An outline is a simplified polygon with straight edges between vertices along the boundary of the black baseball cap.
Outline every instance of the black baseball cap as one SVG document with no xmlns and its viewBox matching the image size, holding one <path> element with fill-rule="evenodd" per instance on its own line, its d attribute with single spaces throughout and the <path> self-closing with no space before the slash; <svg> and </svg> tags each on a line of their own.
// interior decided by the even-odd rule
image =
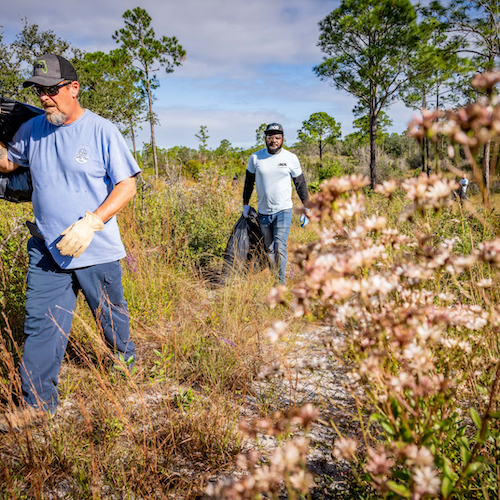
<svg viewBox="0 0 500 500">
<path fill-rule="evenodd" d="M 28 87 L 34 85 L 50 86 L 59 84 L 62 80 L 69 80 L 73 81 L 78 79 L 76 71 L 72 65 L 67 60 L 60 56 L 53 54 L 44 54 L 36 60 L 34 64 L 33 75 L 31 78 L 23 82 L 23 87 Z"/>
<path fill-rule="evenodd" d="M 276 123 L 272 123 L 268 125 L 267 125 L 266 129 L 264 132 L 265 135 L 269 135 L 284 134 L 283 128 L 280 124 Z"/>
</svg>

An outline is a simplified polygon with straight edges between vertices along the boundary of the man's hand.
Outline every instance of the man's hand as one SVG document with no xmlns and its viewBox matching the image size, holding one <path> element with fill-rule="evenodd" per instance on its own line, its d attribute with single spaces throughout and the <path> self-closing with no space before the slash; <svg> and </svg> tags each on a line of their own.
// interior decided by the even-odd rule
<svg viewBox="0 0 500 500">
<path fill-rule="evenodd" d="M 305 211 L 306 213 L 301 214 L 300 219 L 300 223 L 301 227 L 305 227 L 309 222 L 309 219 L 307 215 L 305 214 L 309 214 L 310 211 L 311 210 L 306 208 Z"/>
<path fill-rule="evenodd" d="M 103 221 L 96 215 L 87 211 L 83 218 L 74 223 L 61 233 L 63 237 L 56 246 L 62 255 L 66 256 L 67 255 L 76 258 L 80 256 L 88 247 L 93 237 L 95 231 L 101 231 L 104 227 Z"/>
<path fill-rule="evenodd" d="M 244 218 L 248 218 L 249 216 L 249 209 L 250 209 L 249 205 L 243 205 L 243 216 Z"/>
<path fill-rule="evenodd" d="M 7 148 L 1 141 L 0 144 L 0 172 L 5 173 L 9 173 L 13 171 L 19 167 L 20 166 L 12 162 L 8 159 L 8 153 Z"/>
</svg>

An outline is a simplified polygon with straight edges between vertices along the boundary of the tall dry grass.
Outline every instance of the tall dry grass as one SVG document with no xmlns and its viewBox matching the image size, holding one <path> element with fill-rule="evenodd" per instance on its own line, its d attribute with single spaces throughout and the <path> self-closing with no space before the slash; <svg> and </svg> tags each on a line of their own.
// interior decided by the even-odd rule
<svg viewBox="0 0 500 500">
<path fill-rule="evenodd" d="M 237 425 L 256 376 L 262 365 L 278 354 L 261 335 L 277 319 L 285 320 L 292 330 L 300 328 L 287 309 L 270 310 L 265 299 L 274 279 L 268 271 L 234 277 L 222 283 L 217 272 L 230 231 L 240 214 L 241 192 L 232 188 L 222 180 L 202 179 L 197 183 L 157 184 L 145 190 L 118 218 L 128 257 L 122 262 L 124 291 L 129 305 L 132 335 L 137 347 L 137 362 L 132 371 L 116 360 L 104 342 L 82 297 L 78 300 L 68 348 L 59 380 L 60 404 L 56 417 L 24 430 L 0 435 L 0 497 L 8 498 L 97 498 L 194 498 L 202 493 L 208 479 L 233 466 L 235 456 L 245 445 Z M 0 348 L 0 399 L 2 412 L 12 411 L 22 401 L 17 367 L 22 351 L 22 328 L 24 293 L 23 275 L 26 271 L 25 230 L 16 225 L 23 217 L 30 218 L 30 205 L 2 205 L 4 248 L 10 250 L 2 252 L 4 320 Z"/>
</svg>

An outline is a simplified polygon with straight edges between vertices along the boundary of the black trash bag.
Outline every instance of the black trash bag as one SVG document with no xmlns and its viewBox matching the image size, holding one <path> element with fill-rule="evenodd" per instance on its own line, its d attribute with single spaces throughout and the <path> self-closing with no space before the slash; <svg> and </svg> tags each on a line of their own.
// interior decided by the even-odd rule
<svg viewBox="0 0 500 500">
<path fill-rule="evenodd" d="M 20 203 L 21 202 L 31 202 L 32 190 L 33 190 L 31 176 L 29 168 L 23 167 L 19 167 L 13 172 L 8 174 L 4 173 L 0 173 L 0 198 L 10 202 Z"/>
<path fill-rule="evenodd" d="M 41 109 L 11 99 L 5 98 L 0 96 L 0 141 L 6 144 L 11 141 L 21 124 L 38 115 L 45 112 Z M 29 168 L 25 167 L 21 167 L 12 173 L 0 173 L 0 198 L 12 202 L 27 202 L 31 201 L 32 187 L 31 177 Z"/>
<path fill-rule="evenodd" d="M 5 144 L 11 141 L 13 137 L 21 125 L 23 123 L 36 116 L 44 113 L 44 110 L 33 106 L 0 96 L 0 141 Z"/>
<path fill-rule="evenodd" d="M 224 274 L 230 274 L 236 272 L 244 272 L 250 270 L 259 271 L 269 266 L 269 258 L 265 248 L 263 235 L 259 226 L 257 213 L 253 207 L 250 207 L 248 218 L 241 216 L 234 226 L 226 248 L 224 259 Z"/>
</svg>

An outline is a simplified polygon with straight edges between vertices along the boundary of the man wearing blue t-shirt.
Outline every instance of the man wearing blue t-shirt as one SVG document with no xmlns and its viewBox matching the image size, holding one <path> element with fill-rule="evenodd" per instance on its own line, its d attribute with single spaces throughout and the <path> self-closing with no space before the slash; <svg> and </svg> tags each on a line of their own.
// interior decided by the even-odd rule
<svg viewBox="0 0 500 500">
<path fill-rule="evenodd" d="M 82 291 L 111 348 L 131 365 L 135 358 L 135 346 L 130 337 L 127 304 L 123 297 L 120 260 L 126 255 L 115 216 L 132 199 L 136 192 L 135 177 L 140 171 L 119 131 L 108 121 L 81 107 L 78 101 L 79 85 L 77 73 L 71 64 L 60 56 L 45 54 L 35 62 L 33 76 L 23 83 L 24 87 L 32 86 L 46 113 L 24 123 L 7 147 L 0 143 L 0 172 L 10 172 L 21 166 L 30 167 L 33 186 L 32 202 L 37 227 L 28 243 L 29 263 L 26 298 L 25 341 L 21 370 L 23 396 L 28 409 L 55 414 L 58 402 L 58 378 L 70 331 L 78 290 Z"/>
<path fill-rule="evenodd" d="M 255 183 L 258 197 L 258 211 L 259 225 L 263 233 L 265 246 L 277 272 L 279 284 L 285 284 L 286 280 L 287 248 L 287 242 L 292 220 L 292 195 L 291 178 L 303 204 L 308 200 L 307 185 L 298 159 L 296 155 L 282 148 L 284 135 L 282 126 L 274 122 L 266 127 L 265 134 L 266 148 L 252 154 L 248 162 L 243 195 L 243 216 L 248 218 L 249 210 L 249 203 Z M 308 217 L 303 213 L 300 220 L 302 228 L 308 223 Z"/>
</svg>

